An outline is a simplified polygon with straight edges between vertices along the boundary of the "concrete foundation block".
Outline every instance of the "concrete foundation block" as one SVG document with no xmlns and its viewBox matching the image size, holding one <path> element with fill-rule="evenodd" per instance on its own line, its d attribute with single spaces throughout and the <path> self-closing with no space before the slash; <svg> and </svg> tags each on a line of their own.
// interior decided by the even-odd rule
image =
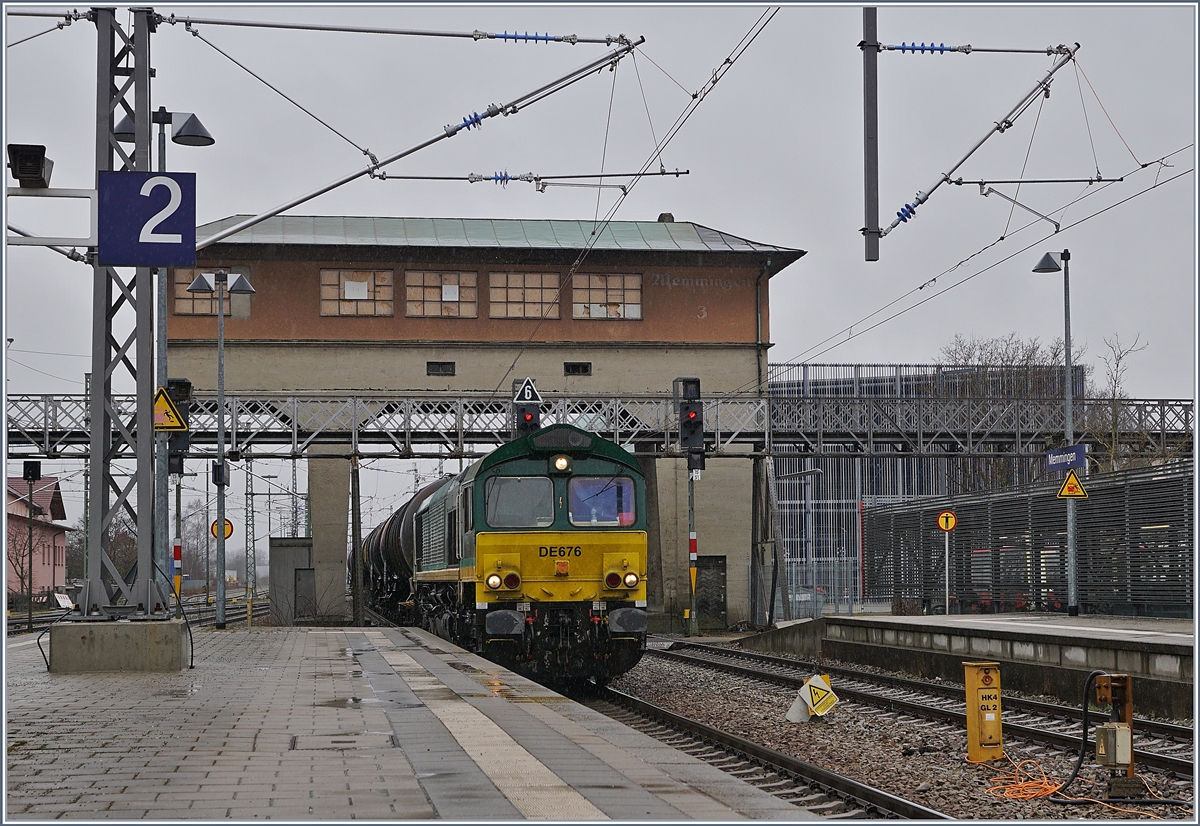
<svg viewBox="0 0 1200 826">
<path fill-rule="evenodd" d="M 51 627 L 50 636 L 49 672 L 54 673 L 108 672 L 178 672 L 187 667 L 188 651 L 185 626 L 182 620 L 122 621 L 62 622 Z"/>
</svg>

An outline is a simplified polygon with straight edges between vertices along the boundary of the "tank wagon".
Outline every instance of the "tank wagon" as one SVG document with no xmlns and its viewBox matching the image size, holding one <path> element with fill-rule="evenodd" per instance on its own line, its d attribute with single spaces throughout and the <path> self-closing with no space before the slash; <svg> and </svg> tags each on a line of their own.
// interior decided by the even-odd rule
<svg viewBox="0 0 1200 826">
<path fill-rule="evenodd" d="M 568 424 L 550 426 L 508 443 L 455 476 L 430 483 L 370 533 L 362 546 L 369 598 L 375 611 L 401 623 L 418 625 L 509 668 L 541 680 L 588 680 L 601 683 L 634 667 L 645 649 L 647 549 L 645 480 L 634 457 L 614 443 Z"/>
</svg>

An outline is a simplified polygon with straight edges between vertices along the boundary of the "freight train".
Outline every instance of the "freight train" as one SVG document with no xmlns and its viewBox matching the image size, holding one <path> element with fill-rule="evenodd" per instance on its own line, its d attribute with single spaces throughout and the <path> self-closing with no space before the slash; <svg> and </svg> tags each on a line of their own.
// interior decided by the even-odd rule
<svg viewBox="0 0 1200 826">
<path fill-rule="evenodd" d="M 420 626 L 504 666 L 543 681 L 587 681 L 601 684 L 633 667 L 644 653 L 646 637 L 647 549 L 645 478 L 635 458 L 618 445 L 575 427 L 559 423 L 513 440 L 454 476 L 428 484 L 369 534 L 363 545 L 368 598 L 373 610 L 392 620 Z"/>
</svg>

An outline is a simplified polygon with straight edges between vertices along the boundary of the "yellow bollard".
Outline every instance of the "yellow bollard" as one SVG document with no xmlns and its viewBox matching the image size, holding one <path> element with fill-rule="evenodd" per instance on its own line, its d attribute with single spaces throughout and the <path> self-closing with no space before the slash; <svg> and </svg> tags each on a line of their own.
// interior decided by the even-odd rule
<svg viewBox="0 0 1200 826">
<path fill-rule="evenodd" d="M 1001 690 L 999 664 L 995 662 L 963 662 L 966 693 L 966 716 L 968 760 L 972 762 L 982 762 L 1002 758 L 1003 746 L 1001 712 Z"/>
</svg>

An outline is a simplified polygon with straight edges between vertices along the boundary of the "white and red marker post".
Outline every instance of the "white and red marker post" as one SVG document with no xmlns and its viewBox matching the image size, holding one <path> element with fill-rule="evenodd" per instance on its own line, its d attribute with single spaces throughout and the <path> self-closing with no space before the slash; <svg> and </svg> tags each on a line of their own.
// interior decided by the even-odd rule
<svg viewBox="0 0 1200 826">
<path fill-rule="evenodd" d="M 182 538 L 177 536 L 173 540 L 173 549 L 171 561 L 172 573 L 175 591 L 177 598 L 177 617 L 182 617 L 181 585 L 182 571 Z"/>
</svg>

